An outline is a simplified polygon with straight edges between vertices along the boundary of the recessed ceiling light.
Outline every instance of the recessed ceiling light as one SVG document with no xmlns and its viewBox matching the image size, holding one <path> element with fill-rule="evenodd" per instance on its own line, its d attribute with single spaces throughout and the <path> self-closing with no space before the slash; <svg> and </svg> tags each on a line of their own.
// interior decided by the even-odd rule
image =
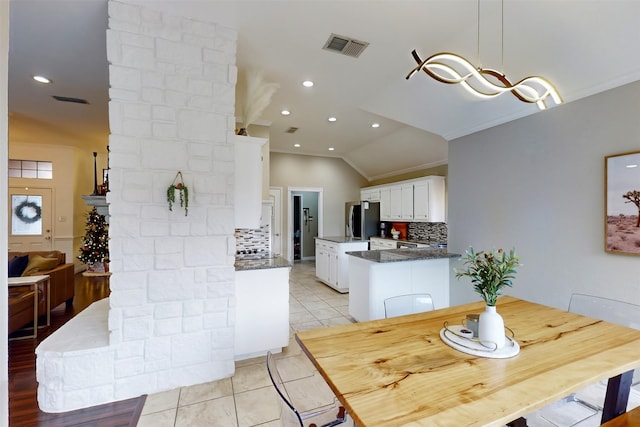
<svg viewBox="0 0 640 427">
<path fill-rule="evenodd" d="M 287 116 L 290 115 L 290 111 L 286 109 L 284 109 L 281 111 L 281 115 Z"/>
<path fill-rule="evenodd" d="M 328 120 L 329 122 L 333 122 L 337 121 L 337 118 L 332 116 L 328 118 Z"/>
<path fill-rule="evenodd" d="M 314 82 L 309 80 L 306 80 L 302 82 L 302 85 L 305 87 L 310 87 L 314 86 Z"/>
<path fill-rule="evenodd" d="M 378 123 L 375 123 L 371 124 L 371 127 L 374 128 L 379 128 L 380 126 L 380 124 Z"/>
<path fill-rule="evenodd" d="M 328 150 L 330 151 L 334 151 L 334 147 L 329 147 Z"/>
<path fill-rule="evenodd" d="M 293 145 L 295 146 L 293 147 L 297 147 L 295 148 L 302 146 L 298 143 L 297 143 Z"/>
<path fill-rule="evenodd" d="M 36 75 L 32 77 L 35 81 L 46 84 L 51 83 L 51 80 L 43 76 L 37 75 Z"/>
</svg>

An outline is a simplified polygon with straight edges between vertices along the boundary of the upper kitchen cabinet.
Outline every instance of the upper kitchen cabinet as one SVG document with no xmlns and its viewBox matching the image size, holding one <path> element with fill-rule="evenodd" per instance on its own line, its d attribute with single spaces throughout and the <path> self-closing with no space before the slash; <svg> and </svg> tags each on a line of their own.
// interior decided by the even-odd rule
<svg viewBox="0 0 640 427">
<path fill-rule="evenodd" d="M 360 200 L 362 201 L 379 202 L 381 201 L 381 193 L 379 188 L 374 188 L 368 189 L 364 188 L 366 189 L 361 189 L 361 196 Z"/>
<path fill-rule="evenodd" d="M 268 140 L 260 138 L 236 135 L 234 143 L 235 151 L 235 228 L 242 229 L 260 229 L 262 208 L 262 147 Z"/>
<path fill-rule="evenodd" d="M 414 182 L 414 221 L 421 222 L 445 222 L 445 186 L 444 177 L 432 176 L 425 179 Z"/>
<path fill-rule="evenodd" d="M 391 187 L 383 187 L 379 189 L 380 195 L 380 217 L 382 221 L 386 220 L 391 217 L 390 206 L 391 206 L 390 199 L 390 193 Z"/>
<path fill-rule="evenodd" d="M 413 183 L 403 183 L 405 184 L 392 185 L 390 186 L 389 209 L 388 208 L 389 216 L 381 216 L 381 220 L 394 221 L 404 221 L 409 222 L 413 221 L 414 215 L 414 202 Z M 387 209 L 381 209 L 383 212 L 387 212 Z"/>
<path fill-rule="evenodd" d="M 397 182 L 396 183 L 361 189 L 361 195 L 372 194 L 374 188 L 380 196 L 381 221 L 426 222 L 446 222 L 445 211 L 445 178 L 441 176 L 429 176 L 421 178 Z"/>
</svg>

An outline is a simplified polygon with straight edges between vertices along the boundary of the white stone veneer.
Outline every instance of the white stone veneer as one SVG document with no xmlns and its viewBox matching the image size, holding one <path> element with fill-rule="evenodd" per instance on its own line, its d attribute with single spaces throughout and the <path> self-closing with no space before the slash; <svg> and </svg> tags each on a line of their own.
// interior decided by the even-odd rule
<svg viewBox="0 0 640 427">
<path fill-rule="evenodd" d="M 42 343 L 37 350 L 38 403 L 44 412 L 62 412 L 231 376 L 234 371 L 234 256 L 235 248 L 233 198 L 234 152 L 233 147 L 236 70 L 235 64 L 236 32 L 210 23 L 174 16 L 126 1 L 110 1 L 107 40 L 110 81 L 110 192 L 107 197 L 110 207 L 111 297 L 94 304 Z M 180 170 L 191 193 L 188 217 L 180 207 L 169 212 L 166 200 L 166 189 L 171 183 Z"/>
</svg>

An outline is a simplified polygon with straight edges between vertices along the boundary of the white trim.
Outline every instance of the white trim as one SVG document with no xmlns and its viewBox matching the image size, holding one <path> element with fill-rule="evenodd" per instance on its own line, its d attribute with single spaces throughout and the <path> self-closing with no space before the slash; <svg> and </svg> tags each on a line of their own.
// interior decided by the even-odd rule
<svg viewBox="0 0 640 427">
<path fill-rule="evenodd" d="M 303 192 L 313 192 L 318 193 L 318 236 L 323 236 L 323 187 L 287 187 L 287 258 L 291 263 L 293 260 L 293 247 L 292 243 L 293 235 L 293 207 L 292 198 L 294 193 Z"/>
</svg>

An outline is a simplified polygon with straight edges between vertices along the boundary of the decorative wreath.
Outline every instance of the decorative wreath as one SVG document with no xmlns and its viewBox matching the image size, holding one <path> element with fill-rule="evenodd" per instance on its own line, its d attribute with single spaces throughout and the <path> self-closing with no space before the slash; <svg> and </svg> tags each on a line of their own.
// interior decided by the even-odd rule
<svg viewBox="0 0 640 427">
<path fill-rule="evenodd" d="M 31 202 L 27 200 L 23 200 L 15 209 L 14 212 L 18 219 L 23 222 L 29 224 L 34 223 L 40 220 L 42 216 L 42 209 L 35 202 Z M 32 216 L 27 216 L 24 212 L 25 208 L 31 208 L 36 214 Z"/>
</svg>

